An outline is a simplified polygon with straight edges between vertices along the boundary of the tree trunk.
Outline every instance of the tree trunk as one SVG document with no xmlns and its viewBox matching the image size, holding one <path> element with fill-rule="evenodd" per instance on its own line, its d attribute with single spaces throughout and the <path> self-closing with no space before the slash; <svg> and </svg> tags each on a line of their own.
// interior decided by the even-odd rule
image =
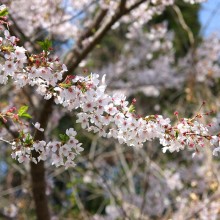
<svg viewBox="0 0 220 220">
<path fill-rule="evenodd" d="M 35 204 L 36 212 L 36 216 L 38 220 L 50 220 L 50 215 L 47 198 L 46 191 L 45 171 L 45 170 L 43 161 L 41 161 L 37 164 L 31 163 L 31 169 L 32 187 L 32 191 Z"/>
<path fill-rule="evenodd" d="M 32 162 L 31 163 L 31 169 L 32 187 L 32 191 L 35 204 L 37 220 L 50 220 L 50 213 L 48 205 L 48 201 L 46 193 L 46 187 L 45 170 L 44 163 L 45 162 L 41 161 L 40 162 L 36 164 Z M 44 99 L 41 103 L 43 102 L 44 104 L 41 111 L 40 110 L 40 115 L 38 121 L 41 125 L 41 127 L 45 129 L 46 130 L 49 119 L 53 109 L 53 97 L 52 99 L 45 101 Z M 43 140 L 45 139 L 44 132 L 37 131 L 35 136 L 35 140 Z M 31 155 L 36 158 L 40 155 L 35 151 L 33 151 Z"/>
</svg>

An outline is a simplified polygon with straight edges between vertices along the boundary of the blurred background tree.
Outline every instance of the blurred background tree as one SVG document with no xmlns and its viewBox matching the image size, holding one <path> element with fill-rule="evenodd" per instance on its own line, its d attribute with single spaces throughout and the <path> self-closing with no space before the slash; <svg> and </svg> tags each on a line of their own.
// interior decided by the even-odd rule
<svg viewBox="0 0 220 220">
<path fill-rule="evenodd" d="M 105 7 L 100 9 L 98 1 L 83 1 L 79 4 L 68 1 L 41 2 L 36 0 L 31 3 L 31 15 L 26 14 L 30 5 L 24 6 L 24 12 L 19 11 L 19 6 L 26 1 L 5 1 L 11 11 L 9 19 L 12 23 L 11 32 L 21 39 L 20 44 L 25 44 L 30 51 L 39 52 L 40 48 L 35 42 L 48 37 L 53 41 L 54 55 L 59 55 L 69 67 L 71 73 L 84 75 L 95 71 L 101 75 L 107 74 L 106 79 L 109 84 L 109 92 L 125 92 L 131 101 L 135 97 L 137 101 L 136 108 L 138 114 L 162 114 L 176 120 L 172 113 L 177 109 L 181 117 L 192 116 L 199 108 L 204 99 L 208 104 L 200 111 L 205 112 L 213 108 L 218 114 L 219 108 L 218 94 L 219 90 L 219 71 L 218 66 L 220 44 L 218 40 L 211 39 L 207 41 L 199 34 L 201 27 L 198 17 L 200 4 L 191 5 L 180 0 L 162 10 L 161 14 L 153 13 L 153 18 L 145 21 L 139 26 L 136 16 L 128 22 L 114 23 L 113 27 L 106 32 L 87 50 L 95 35 L 101 28 L 107 13 Z M 47 134 L 55 137 L 69 127 L 73 127 L 77 130 L 79 135 L 78 139 L 83 143 L 85 150 L 79 159 L 75 169 L 53 168 L 46 163 L 46 190 L 53 219 L 171 219 L 219 219 L 219 161 L 211 158 L 211 150 L 205 150 L 204 154 L 192 159 L 191 152 L 172 153 L 163 154 L 160 145 L 157 141 L 146 143 L 142 149 L 135 149 L 125 146 L 121 146 L 112 139 L 101 139 L 97 136 L 82 130 L 76 122 L 75 114 L 53 106 L 53 111 L 47 126 Z M 21 219 L 35 219 L 34 206 L 30 185 L 29 167 L 23 167 L 9 159 L 11 151 L 3 147 L 1 157 L 1 204 L 2 218 Z M 1 87 L 1 109 L 11 103 L 22 104 L 30 104 L 29 96 L 43 115 L 47 103 L 41 101 L 29 87 L 8 96 L 8 91 L 14 87 L 10 85 L 7 89 Z M 161 1 L 151 1 L 151 6 L 160 8 Z M 66 12 L 72 12 L 70 17 L 61 16 Z M 99 24 L 90 29 L 99 18 Z M 218 125 L 217 113 L 214 122 Z M 116 10 L 112 5 L 108 10 Z M 56 21 L 60 21 L 61 25 L 56 25 Z M 103 1 L 108 4 L 114 1 Z M 36 117 L 41 118 L 35 111 Z M 204 73 L 198 68 L 203 68 Z"/>
</svg>

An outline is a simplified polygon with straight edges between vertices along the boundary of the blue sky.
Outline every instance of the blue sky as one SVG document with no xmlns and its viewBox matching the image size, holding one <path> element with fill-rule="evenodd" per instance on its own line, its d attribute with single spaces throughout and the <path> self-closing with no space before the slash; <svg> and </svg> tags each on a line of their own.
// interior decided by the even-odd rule
<svg viewBox="0 0 220 220">
<path fill-rule="evenodd" d="M 202 7 L 199 16 L 199 18 L 202 24 L 203 28 L 202 33 L 204 36 L 208 36 L 212 33 L 214 32 L 218 34 L 220 37 L 220 0 L 208 0 L 208 1 L 202 4 Z"/>
</svg>

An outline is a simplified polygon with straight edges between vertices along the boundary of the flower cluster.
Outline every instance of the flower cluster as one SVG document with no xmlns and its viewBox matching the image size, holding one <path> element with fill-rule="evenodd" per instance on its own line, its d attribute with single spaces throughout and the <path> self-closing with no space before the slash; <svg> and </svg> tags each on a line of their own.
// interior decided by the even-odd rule
<svg viewBox="0 0 220 220">
<path fill-rule="evenodd" d="M 13 79 L 15 84 L 19 87 L 22 87 L 28 84 L 32 86 L 37 86 L 37 92 L 44 95 L 44 91 L 51 86 L 55 86 L 58 81 L 62 79 L 62 75 L 67 69 L 64 64 L 60 65 L 59 59 L 53 59 L 49 57 L 49 51 L 44 51 L 38 55 L 32 55 L 28 57 L 26 55 L 26 50 L 22 47 L 17 46 L 16 43 L 19 40 L 15 37 L 10 35 L 8 30 L 4 30 L 4 38 L 0 38 L 0 52 L 2 52 L 4 61 L 4 65 L 0 65 L 0 84 L 7 84 L 9 77 Z"/>
<path fill-rule="evenodd" d="M 22 122 L 19 118 L 19 116 L 16 112 L 16 108 L 14 107 L 12 107 L 7 110 L 5 111 L 7 112 L 1 112 L 0 115 L 0 120 L 2 120 L 5 124 L 9 118 L 10 119 L 21 124 L 22 124 Z"/>
<path fill-rule="evenodd" d="M 38 161 L 42 160 L 44 161 L 48 158 L 52 158 L 52 164 L 56 166 L 57 167 L 63 165 L 66 167 L 64 168 L 72 167 L 76 165 L 73 161 L 76 155 L 81 153 L 80 152 L 84 150 L 81 146 L 81 144 L 75 137 L 77 133 L 76 132 L 73 128 L 69 128 L 71 129 L 67 129 L 65 135 L 61 135 L 62 138 L 63 136 L 63 140 L 61 142 L 57 141 L 52 141 L 48 143 L 44 141 L 38 141 L 33 144 L 33 148 L 39 153 Z"/>
<path fill-rule="evenodd" d="M 39 140 L 35 141 L 35 138 L 30 133 L 31 128 L 24 122 L 23 118 L 32 118 L 27 112 L 28 108 L 27 106 L 23 106 L 18 110 L 14 107 L 12 107 L 3 112 L 0 113 L 0 121 L 6 124 L 10 121 L 17 125 L 16 133 L 17 137 L 11 141 L 7 141 L 1 137 L 0 140 L 12 146 L 12 153 L 11 155 L 13 159 L 17 159 L 19 163 L 26 163 L 31 161 L 37 163 L 42 160 L 51 159 L 53 165 L 57 167 L 62 165 L 66 168 L 75 166 L 75 163 L 73 161 L 75 157 L 83 151 L 82 145 L 76 138 L 77 133 L 72 127 L 66 130 L 65 134 L 60 134 L 61 141 L 51 141 L 47 143 L 43 140 L 39 141 Z M 44 130 L 41 126 L 39 121 L 32 125 L 40 132 L 44 132 Z M 32 155 L 34 150 L 39 154 L 37 158 Z"/>
<path fill-rule="evenodd" d="M 143 117 L 136 115 L 134 109 L 134 103 L 130 104 L 123 94 L 118 94 L 108 95 L 105 91 L 106 87 L 105 80 L 105 75 L 100 82 L 98 74 L 92 74 L 86 77 L 80 76 L 68 76 L 60 83 L 63 73 L 68 70 L 65 65 L 60 63 L 58 59 L 53 59 L 49 57 L 49 48 L 38 55 L 32 55 L 28 57 L 24 48 L 16 45 L 18 38 L 9 35 L 9 30 L 4 30 L 4 38 L 0 38 L 0 50 L 3 60 L 0 69 L 0 84 L 7 84 L 9 77 L 17 86 L 22 87 L 28 84 L 32 86 L 37 86 L 37 92 L 42 95 L 46 99 L 54 98 L 56 104 L 60 104 L 69 110 L 79 109 L 80 111 L 77 115 L 78 119 L 76 122 L 81 123 L 83 129 L 97 133 L 103 137 L 112 137 L 118 140 L 120 144 L 126 144 L 130 146 L 141 147 L 144 142 L 157 138 L 164 147 L 163 152 L 169 151 L 172 152 L 182 150 L 187 146 L 197 152 L 205 145 L 205 141 L 208 140 L 210 145 L 215 145 L 219 140 L 218 136 L 210 136 L 207 127 L 197 121 L 203 115 L 199 114 L 191 119 L 182 119 L 178 121 L 177 125 L 171 126 L 169 118 L 164 118 L 160 115 L 154 115 Z M 49 157 L 52 157 L 52 163 L 56 166 L 65 165 L 65 167 L 74 166 L 73 158 L 83 150 L 80 143 L 75 139 L 76 133 L 72 128 L 66 131 L 66 134 L 60 136 L 61 142 L 54 141 L 47 143 L 44 140 L 36 141 L 29 133 L 21 132 L 20 137 L 12 143 L 13 152 L 11 156 L 20 162 L 32 161 L 36 163 Z M 39 155 L 36 159 L 32 157 L 32 150 L 38 151 Z M 36 129 L 43 131 L 39 124 L 35 124 Z"/>
<path fill-rule="evenodd" d="M 83 149 L 78 141 L 75 137 L 77 133 L 73 128 L 69 128 L 71 129 L 67 129 L 65 134 L 61 136 L 63 141 L 51 141 L 47 143 L 43 140 L 39 141 L 34 141 L 34 138 L 28 133 L 21 132 L 19 137 L 11 143 L 12 147 L 12 158 L 17 159 L 20 163 L 24 163 L 32 161 L 37 164 L 41 160 L 45 161 L 46 159 L 51 158 L 52 164 L 57 167 L 62 165 L 66 168 L 75 166 L 75 163 L 73 161 L 76 155 L 80 153 Z M 38 153 L 38 157 L 36 158 L 32 156 L 33 149 Z M 40 127 L 39 130 L 42 131 Z M 36 124 L 39 125 L 39 123 Z"/>
<path fill-rule="evenodd" d="M 81 124 L 83 129 L 87 129 L 89 131 L 98 132 L 100 136 L 117 138 L 120 144 L 124 143 L 131 146 L 141 147 L 145 141 L 149 141 L 155 138 L 159 138 L 161 144 L 164 146 L 163 151 L 169 150 L 171 152 L 178 151 L 188 146 L 196 152 L 200 151 L 200 148 L 205 146 L 206 140 L 210 141 L 211 145 L 216 144 L 218 137 L 209 135 L 209 125 L 205 126 L 197 121 L 204 116 L 202 114 L 198 114 L 193 118 L 189 119 L 183 118 L 178 121 L 177 125 L 171 126 L 169 118 L 164 118 L 160 115 L 153 115 L 144 117 L 140 117 L 134 114 L 134 105 L 130 105 L 123 94 L 115 94 L 112 96 L 106 94 L 105 91 L 106 86 L 103 79 L 100 85 L 97 74 L 92 74 L 88 77 L 79 77 L 77 76 L 68 80 L 68 84 L 66 83 L 54 88 L 55 92 L 55 102 L 61 104 L 70 110 L 80 108 L 81 112 L 77 114 L 78 118 L 77 122 Z"/>
</svg>

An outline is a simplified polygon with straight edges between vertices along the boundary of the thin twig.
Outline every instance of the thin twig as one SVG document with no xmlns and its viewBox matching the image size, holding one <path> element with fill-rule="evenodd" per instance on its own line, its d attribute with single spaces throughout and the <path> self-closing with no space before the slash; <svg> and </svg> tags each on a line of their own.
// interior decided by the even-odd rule
<svg viewBox="0 0 220 220">
<path fill-rule="evenodd" d="M 183 29 L 187 32 L 190 44 L 192 45 L 190 46 L 193 46 L 195 42 L 194 36 L 191 30 L 187 24 L 186 23 L 183 16 L 181 11 L 179 7 L 177 5 L 173 5 L 173 8 L 177 15 L 178 19 L 179 22 Z"/>
</svg>

